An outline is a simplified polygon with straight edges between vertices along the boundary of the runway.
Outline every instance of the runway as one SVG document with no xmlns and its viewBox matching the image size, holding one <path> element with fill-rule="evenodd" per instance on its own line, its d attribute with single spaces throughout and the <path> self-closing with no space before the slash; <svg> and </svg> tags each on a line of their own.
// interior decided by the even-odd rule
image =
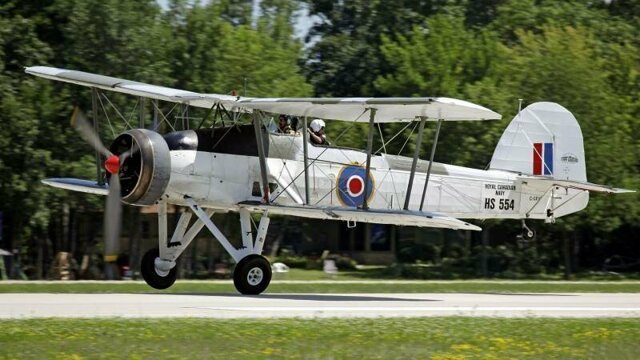
<svg viewBox="0 0 640 360">
<path fill-rule="evenodd" d="M 40 293 L 28 294 L 0 294 L 0 319 L 19 319 L 53 317 L 86 318 L 106 317 L 141 318 L 199 317 L 210 318 L 265 318 L 388 317 L 478 316 L 491 317 L 640 317 L 640 294 L 619 293 L 615 294 L 592 293 L 524 294 L 474 294 L 452 293 L 405 294 L 264 294 L 257 296 L 245 296 L 234 294 L 54 294 Z"/>
</svg>

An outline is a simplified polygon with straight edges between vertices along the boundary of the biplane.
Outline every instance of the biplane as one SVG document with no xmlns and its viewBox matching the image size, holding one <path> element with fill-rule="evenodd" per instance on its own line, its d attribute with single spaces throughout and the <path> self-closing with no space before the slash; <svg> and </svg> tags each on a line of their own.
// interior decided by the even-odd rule
<svg viewBox="0 0 640 360">
<path fill-rule="evenodd" d="M 536 235 L 525 223 L 525 219 L 542 219 L 552 223 L 556 218 L 580 211 L 587 206 L 590 192 L 619 193 L 629 191 L 587 182 L 585 158 L 581 129 L 572 113 L 556 103 L 538 102 L 521 109 L 504 131 L 486 171 L 433 162 L 441 124 L 446 121 L 480 121 L 501 119 L 501 115 L 484 107 L 465 101 L 441 97 L 401 98 L 260 98 L 198 93 L 83 72 L 49 67 L 26 67 L 26 73 L 49 79 L 90 87 L 94 93 L 94 123 L 96 116 L 96 92 L 111 91 L 148 99 L 162 101 L 211 110 L 217 109 L 251 118 L 250 122 L 168 132 L 164 135 L 147 128 L 133 128 L 117 136 L 107 149 L 79 111 L 72 116 L 79 133 L 104 156 L 105 181 L 62 178 L 43 179 L 45 184 L 64 189 L 107 196 L 105 227 L 105 261 L 115 261 L 118 249 L 121 203 L 138 206 L 158 205 L 159 235 L 157 248 L 149 249 L 142 258 L 141 273 L 147 283 L 158 290 L 170 287 L 176 280 L 176 261 L 201 229 L 206 227 L 236 263 L 233 278 L 236 289 L 243 294 L 259 294 L 267 288 L 271 279 L 271 266 L 262 253 L 271 215 L 286 215 L 317 219 L 346 221 L 349 227 L 359 222 L 480 231 L 481 227 L 460 219 L 521 219 L 525 239 Z M 309 141 L 308 123 L 312 118 L 368 124 L 367 150 L 358 150 L 332 146 L 319 146 Z M 373 150 L 373 138 L 379 123 L 411 123 L 418 128 L 413 158 Z M 243 245 L 235 247 L 210 218 L 214 212 L 234 212 L 239 214 Z M 301 119 L 300 130 L 285 134 L 273 132 L 271 118 L 285 113 Z M 426 122 L 436 122 L 429 160 L 419 159 Z M 170 238 L 167 227 L 167 204 L 189 208 L 180 217 Z M 253 224 L 252 214 L 259 214 L 257 224 Z"/>
</svg>

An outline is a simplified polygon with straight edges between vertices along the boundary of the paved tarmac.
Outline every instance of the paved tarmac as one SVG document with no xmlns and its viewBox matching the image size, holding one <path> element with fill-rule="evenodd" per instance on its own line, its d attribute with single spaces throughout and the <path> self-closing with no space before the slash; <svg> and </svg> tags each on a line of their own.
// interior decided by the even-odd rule
<svg viewBox="0 0 640 360">
<path fill-rule="evenodd" d="M 474 316 L 509 317 L 640 317 L 640 294 L 620 293 L 616 294 L 596 293 L 536 294 L 472 294 L 450 293 L 415 294 L 264 294 L 257 296 L 245 296 L 234 294 L 53 294 L 39 293 L 27 294 L 0 294 L 0 319 L 13 319 L 55 317 L 84 318 L 107 317 L 138 318 L 194 317 L 217 318 L 269 318 L 382 317 Z"/>
</svg>

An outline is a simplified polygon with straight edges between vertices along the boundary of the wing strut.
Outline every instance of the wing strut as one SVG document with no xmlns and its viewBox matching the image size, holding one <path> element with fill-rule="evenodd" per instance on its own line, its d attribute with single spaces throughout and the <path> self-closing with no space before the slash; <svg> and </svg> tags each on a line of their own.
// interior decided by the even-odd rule
<svg viewBox="0 0 640 360">
<path fill-rule="evenodd" d="M 369 208 L 367 199 L 367 195 L 369 191 L 370 167 L 372 152 L 372 147 L 374 127 L 376 111 L 376 108 L 370 108 L 369 110 L 370 112 L 369 127 L 367 147 L 367 155 L 365 172 L 364 187 L 364 197 L 362 207 L 362 209 L 366 210 Z"/>
<path fill-rule="evenodd" d="M 309 180 L 308 167 L 309 169 L 308 160 L 308 143 L 309 137 L 307 125 L 307 116 L 303 116 L 303 152 L 304 170 L 305 192 L 305 205 L 310 205 L 310 195 Z"/>
<path fill-rule="evenodd" d="M 196 129 L 200 129 L 204 123 L 208 118 L 210 115 L 214 110 L 215 108 L 214 119 L 214 123 L 216 115 L 220 109 L 220 104 L 215 104 L 210 108 L 209 108 L 198 125 Z"/>
<path fill-rule="evenodd" d="M 426 121 L 427 117 L 421 115 L 420 119 L 421 119 L 419 127 L 419 131 L 417 135 L 416 144 L 416 148 L 415 150 L 411 168 L 410 176 L 405 197 L 404 210 L 408 210 L 415 174 L 417 163 L 419 157 L 424 128 Z"/>
<path fill-rule="evenodd" d="M 428 166 L 426 178 L 425 182 L 419 210 L 422 211 L 424 203 L 431 170 L 438 141 L 439 134 L 442 122 L 442 118 L 440 117 L 437 124 L 436 131 L 434 136 L 434 140 L 431 151 L 429 164 Z"/>
<path fill-rule="evenodd" d="M 266 157 L 262 133 L 262 111 L 255 111 L 253 114 L 253 119 L 254 127 L 256 135 L 256 141 L 258 149 L 259 162 L 261 175 L 262 184 L 263 192 L 263 202 L 267 204 L 270 202 L 270 198 L 268 181 L 266 163 Z"/>
<path fill-rule="evenodd" d="M 152 129 L 153 131 L 157 131 L 158 129 L 158 104 L 158 100 L 155 99 L 151 100 L 151 101 L 153 109 Z"/>
<path fill-rule="evenodd" d="M 92 109 L 93 125 L 95 133 L 99 134 L 98 109 L 97 100 L 98 102 L 98 91 L 96 87 L 92 87 Z M 103 162 L 102 156 L 98 150 L 96 150 L 96 165 L 97 185 L 104 185 L 104 182 L 102 174 L 102 170 L 101 165 Z"/>
<path fill-rule="evenodd" d="M 139 98 L 139 128 L 145 128 L 145 98 L 141 96 Z"/>
</svg>

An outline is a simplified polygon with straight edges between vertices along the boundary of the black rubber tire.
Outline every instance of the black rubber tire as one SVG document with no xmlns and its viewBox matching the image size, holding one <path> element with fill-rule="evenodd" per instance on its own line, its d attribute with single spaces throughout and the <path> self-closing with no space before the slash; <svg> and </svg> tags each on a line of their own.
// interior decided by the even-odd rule
<svg viewBox="0 0 640 360">
<path fill-rule="evenodd" d="M 271 281 L 272 275 L 271 267 L 269 262 L 265 257 L 253 254 L 243 258 L 235 267 L 233 277 L 234 281 L 234 285 L 241 294 L 248 295 L 257 295 L 265 291 Z M 255 272 L 262 274 L 260 281 L 256 283 L 248 279 L 252 276 L 255 282 Z M 253 274 L 249 274 L 253 269 Z"/>
<path fill-rule="evenodd" d="M 170 270 L 168 276 L 160 276 L 155 270 L 155 260 L 159 255 L 159 248 L 151 248 L 144 255 L 141 262 L 141 273 L 143 278 L 148 285 L 156 289 L 163 290 L 172 286 L 176 280 L 177 266 L 176 266 Z"/>
<path fill-rule="evenodd" d="M 523 240 L 528 241 L 534 241 L 536 237 L 536 232 L 535 230 L 530 228 L 531 235 L 528 230 L 524 228 L 522 230 L 521 236 Z"/>
</svg>

